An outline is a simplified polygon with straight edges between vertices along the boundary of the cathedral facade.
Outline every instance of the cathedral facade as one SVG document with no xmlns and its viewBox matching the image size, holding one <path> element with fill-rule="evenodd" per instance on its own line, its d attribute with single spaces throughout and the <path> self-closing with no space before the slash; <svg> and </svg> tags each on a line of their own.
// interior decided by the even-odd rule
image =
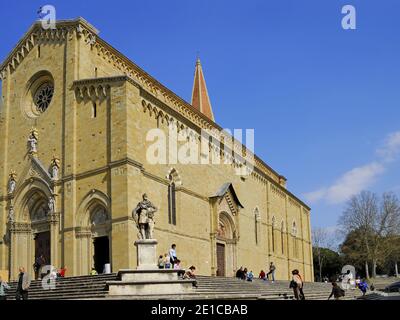
<svg viewBox="0 0 400 320">
<path fill-rule="evenodd" d="M 12 279 L 16 278 L 19 266 L 24 266 L 30 273 L 36 257 L 43 255 L 47 263 L 57 267 L 67 266 L 68 275 L 87 275 L 94 266 L 100 273 L 107 264 L 116 273 L 119 269 L 136 268 L 137 262 L 135 243 L 138 232 L 132 211 L 145 193 L 156 207 L 154 236 L 158 241 L 159 255 L 166 253 L 173 242 L 177 245 L 177 254 L 185 268 L 194 264 L 201 275 L 233 276 L 237 268 L 244 265 L 255 273 L 267 269 L 270 262 L 276 264 L 276 279 L 289 279 L 291 270 L 298 269 L 307 281 L 313 281 L 310 208 L 286 188 L 286 179 L 254 155 L 252 169 L 238 173 L 244 162 L 238 161 L 251 153 L 245 147 L 226 149 L 220 136 L 207 142 L 207 149 L 220 163 L 149 162 L 149 148 L 154 147 L 154 141 L 148 138 L 155 128 L 169 139 L 172 127 L 194 145 L 200 145 L 202 130 L 219 133 L 223 130 L 215 122 L 200 60 L 196 62 L 191 104 L 180 98 L 99 37 L 96 29 L 82 18 L 74 20 L 58 21 L 55 29 L 43 29 L 39 21 L 32 26 L 1 65 L 2 103 L 0 112 L 0 270 Z M 208 158 L 198 147 L 199 158 Z M 172 153 L 170 145 L 166 153 Z"/>
</svg>

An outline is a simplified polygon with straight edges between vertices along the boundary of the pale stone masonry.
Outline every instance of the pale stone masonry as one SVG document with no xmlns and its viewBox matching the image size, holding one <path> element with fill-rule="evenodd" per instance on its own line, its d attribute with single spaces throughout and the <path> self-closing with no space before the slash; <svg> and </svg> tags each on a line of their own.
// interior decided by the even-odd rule
<svg viewBox="0 0 400 320">
<path fill-rule="evenodd" d="M 16 279 L 18 266 L 25 266 L 31 274 L 36 254 L 43 253 L 51 264 L 58 267 L 66 264 L 69 275 L 86 275 L 93 268 L 110 262 L 112 271 L 137 268 L 136 249 L 134 245 L 138 233 L 131 212 L 145 192 L 157 207 L 155 233 L 160 255 L 167 252 L 174 242 L 183 267 L 196 266 L 198 274 L 232 276 L 237 268 L 244 265 L 257 274 L 273 261 L 277 267 L 276 279 L 289 279 L 291 270 L 297 268 L 308 282 L 313 280 L 310 216 L 310 208 L 286 189 L 286 179 L 256 157 L 254 173 L 246 177 L 235 174 L 235 164 L 215 165 L 149 164 L 146 158 L 146 150 L 149 145 L 146 135 L 150 129 L 159 128 L 168 133 L 168 123 L 174 121 L 180 130 L 191 129 L 198 135 L 201 129 L 221 129 L 213 120 L 211 105 L 207 99 L 207 115 L 202 114 L 201 106 L 194 107 L 181 99 L 100 38 L 97 30 L 82 18 L 58 22 L 55 30 L 43 30 L 39 22 L 34 24 L 16 46 L 0 67 L 3 101 L 0 123 L 0 270 L 10 273 L 12 279 Z M 37 153 L 29 151 L 28 138 L 33 128 L 38 131 Z M 51 164 L 59 158 L 60 168 L 56 179 L 50 175 Z M 16 175 L 15 192 L 8 193 L 9 176 L 13 171 Z M 49 211 L 49 200 L 53 195 L 55 199 L 55 212 Z M 173 183 L 175 200 L 171 208 L 171 184 Z M 175 213 L 173 222 L 170 215 L 172 209 Z"/>
</svg>

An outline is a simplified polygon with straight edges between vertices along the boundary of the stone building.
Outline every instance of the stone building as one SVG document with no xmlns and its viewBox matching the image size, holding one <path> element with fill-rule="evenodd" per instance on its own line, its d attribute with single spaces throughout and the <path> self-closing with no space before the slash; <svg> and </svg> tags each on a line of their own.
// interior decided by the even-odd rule
<svg viewBox="0 0 400 320">
<path fill-rule="evenodd" d="M 243 165 L 235 159 L 227 164 L 185 164 L 179 163 L 151 164 L 145 156 L 149 147 L 148 134 L 155 127 L 170 135 L 170 125 L 187 134 L 187 140 L 199 145 L 201 129 L 219 131 L 223 130 L 215 123 L 200 61 L 196 65 L 191 105 L 184 101 L 99 37 L 96 29 L 82 18 L 74 20 L 58 21 L 55 29 L 43 29 L 39 21 L 32 26 L 1 65 L 2 99 L 0 130 L 0 269 L 15 279 L 19 266 L 25 266 L 30 273 L 36 256 L 43 254 L 48 263 L 58 267 L 66 264 L 69 275 L 86 275 L 94 265 L 100 272 L 103 264 L 110 263 L 113 271 L 136 267 L 136 247 L 137 231 L 132 212 L 144 192 L 157 207 L 155 231 L 160 255 L 167 252 L 172 243 L 177 243 L 177 252 L 184 266 L 196 265 L 199 274 L 232 276 L 242 264 L 257 273 L 273 261 L 277 267 L 277 279 L 289 279 L 291 269 L 298 268 L 308 282 L 313 279 L 310 215 L 310 208 L 287 190 L 285 178 L 255 156 L 253 170 L 248 174 L 237 174 L 237 169 Z M 213 139 L 206 148 L 223 160 L 231 157 Z M 239 150 L 232 148 L 239 158 L 251 152 L 243 147 Z"/>
</svg>

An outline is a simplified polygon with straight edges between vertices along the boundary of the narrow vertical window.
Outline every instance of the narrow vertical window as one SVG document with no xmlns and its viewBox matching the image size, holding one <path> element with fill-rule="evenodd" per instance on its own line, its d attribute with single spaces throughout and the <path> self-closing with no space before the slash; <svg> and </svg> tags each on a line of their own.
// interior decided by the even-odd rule
<svg viewBox="0 0 400 320">
<path fill-rule="evenodd" d="M 275 252 L 275 217 L 273 217 L 272 220 L 272 251 Z"/>
<path fill-rule="evenodd" d="M 255 222 L 255 240 L 257 246 L 260 242 L 261 232 L 260 227 L 261 217 L 258 208 L 255 208 L 254 212 Z"/>
<path fill-rule="evenodd" d="M 92 118 L 96 118 L 97 116 L 97 107 L 96 103 L 93 102 L 92 109 Z"/>
<path fill-rule="evenodd" d="M 98 68 L 96 67 L 94 68 L 95 78 L 97 78 L 98 74 Z"/>
<path fill-rule="evenodd" d="M 41 49 L 40 45 L 38 45 L 37 52 L 37 57 L 40 58 L 41 56 Z"/>
<path fill-rule="evenodd" d="M 168 187 L 168 218 L 169 224 L 177 225 L 176 224 L 176 194 L 175 182 L 171 181 L 172 180 L 172 177 L 170 175 L 170 183 Z"/>
<path fill-rule="evenodd" d="M 294 257 L 298 258 L 298 253 L 297 236 L 297 227 L 295 222 L 294 221 L 292 227 L 293 243 L 293 251 Z"/>
</svg>

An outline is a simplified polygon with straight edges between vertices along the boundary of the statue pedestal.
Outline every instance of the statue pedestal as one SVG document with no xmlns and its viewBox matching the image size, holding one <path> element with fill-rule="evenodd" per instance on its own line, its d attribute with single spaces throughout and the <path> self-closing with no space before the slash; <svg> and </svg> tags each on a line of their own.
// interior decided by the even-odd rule
<svg viewBox="0 0 400 320">
<path fill-rule="evenodd" d="M 137 248 L 137 270 L 158 270 L 157 261 L 157 243 L 158 243 L 156 239 L 143 239 L 135 241 L 135 245 Z"/>
<path fill-rule="evenodd" d="M 155 297 L 170 298 L 172 294 L 176 297 L 187 294 L 193 293 L 193 286 L 196 280 L 190 279 L 182 279 L 181 273 L 185 270 L 159 269 L 157 263 L 157 240 L 153 239 L 146 239 L 142 240 L 138 240 L 134 243 L 137 248 L 137 270 L 129 270 L 125 269 L 118 272 L 118 280 L 114 281 L 106 281 L 109 296 L 117 297 L 125 299 L 135 299 L 146 296 L 151 297 Z"/>
</svg>

